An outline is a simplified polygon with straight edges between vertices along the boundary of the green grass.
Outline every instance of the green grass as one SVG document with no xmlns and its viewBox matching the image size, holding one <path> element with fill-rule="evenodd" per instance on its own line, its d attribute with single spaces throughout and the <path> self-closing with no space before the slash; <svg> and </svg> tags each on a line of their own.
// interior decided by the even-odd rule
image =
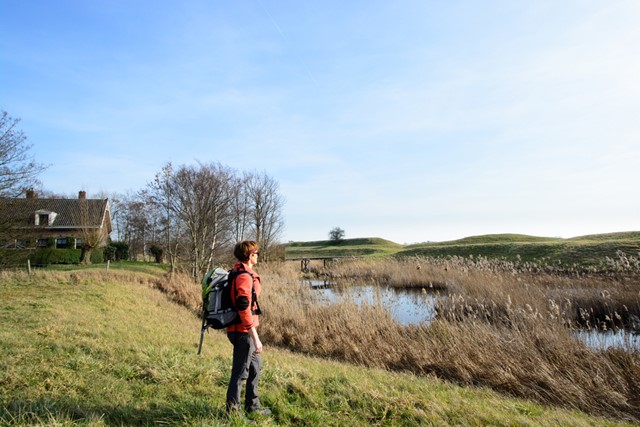
<svg viewBox="0 0 640 427">
<path fill-rule="evenodd" d="M 454 241 L 421 243 L 409 245 L 402 245 L 382 239 L 375 238 L 363 239 L 348 239 L 336 245 L 329 241 L 305 242 L 289 243 L 286 248 L 287 258 L 311 257 L 370 256 L 392 255 L 398 257 L 409 257 L 420 256 L 424 257 L 471 256 L 504 259 L 510 261 L 543 263 L 552 265 L 569 267 L 574 265 L 599 267 L 604 264 L 606 257 L 616 258 L 616 253 L 619 249 L 629 255 L 637 256 L 640 252 L 640 232 L 624 232 L 574 237 L 569 239 L 511 234 L 497 234 L 468 237 Z"/>
<path fill-rule="evenodd" d="M 123 425 L 179 425 L 194 426 L 243 425 L 240 419 L 226 419 L 223 409 L 232 348 L 222 332 L 213 332 L 206 335 L 202 356 L 196 355 L 200 322 L 189 310 L 170 302 L 154 286 L 154 278 L 145 273 L 87 270 L 66 272 L 38 272 L 32 276 L 16 273 L 0 273 L 0 425 L 118 426 Z M 436 379 L 369 369 L 298 355 L 265 344 L 264 367 L 261 383 L 262 402 L 273 410 L 273 416 L 257 419 L 259 425 L 274 426 L 410 425 L 529 426 L 568 425 L 576 426 L 609 425 L 631 425 L 592 417 L 579 412 L 550 408 L 526 401 L 508 398 L 487 390 L 458 387 Z"/>
<path fill-rule="evenodd" d="M 561 241 L 563 239 L 557 238 L 542 237 L 518 234 L 490 234 L 488 235 L 472 236 L 452 241 L 440 242 L 441 245 L 472 244 L 510 243 L 530 243 L 553 242 Z M 419 244 L 413 246 L 421 246 Z"/>
<path fill-rule="evenodd" d="M 391 255 L 402 249 L 402 245 L 386 240 L 379 238 L 359 238 L 355 239 L 345 239 L 338 243 L 330 241 L 295 242 L 287 244 L 286 249 L 286 258 L 319 257 L 341 257 L 378 256 Z"/>
<path fill-rule="evenodd" d="M 83 265 L 81 264 L 54 264 L 48 265 L 45 269 L 48 271 L 66 271 L 89 270 L 105 270 L 128 271 L 141 272 L 151 274 L 160 274 L 169 271 L 170 266 L 167 264 L 161 264 L 148 262 L 132 261 L 119 261 L 115 262 Z"/>
</svg>

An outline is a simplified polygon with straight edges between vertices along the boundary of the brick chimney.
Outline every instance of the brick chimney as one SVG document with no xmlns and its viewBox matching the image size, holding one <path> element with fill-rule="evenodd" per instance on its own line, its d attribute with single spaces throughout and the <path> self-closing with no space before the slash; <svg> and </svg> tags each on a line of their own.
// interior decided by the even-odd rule
<svg viewBox="0 0 640 427">
<path fill-rule="evenodd" d="M 34 190 L 33 189 L 30 189 L 26 190 L 26 198 L 29 199 L 34 199 L 36 195 Z"/>
<path fill-rule="evenodd" d="M 86 199 L 86 191 L 79 191 L 78 196 L 79 199 Z"/>
</svg>

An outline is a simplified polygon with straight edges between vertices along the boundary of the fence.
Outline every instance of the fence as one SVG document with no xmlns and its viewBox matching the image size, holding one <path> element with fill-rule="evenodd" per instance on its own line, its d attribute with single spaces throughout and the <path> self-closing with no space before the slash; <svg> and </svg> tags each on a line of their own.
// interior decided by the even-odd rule
<svg viewBox="0 0 640 427">
<path fill-rule="evenodd" d="M 6 264 L 0 264 L 0 271 L 20 271 L 25 270 L 31 275 L 34 269 L 41 268 L 47 268 L 51 264 L 32 264 L 30 260 L 28 260 L 24 263 Z M 106 271 L 109 271 L 110 267 L 110 262 L 108 259 L 106 262 Z"/>
</svg>

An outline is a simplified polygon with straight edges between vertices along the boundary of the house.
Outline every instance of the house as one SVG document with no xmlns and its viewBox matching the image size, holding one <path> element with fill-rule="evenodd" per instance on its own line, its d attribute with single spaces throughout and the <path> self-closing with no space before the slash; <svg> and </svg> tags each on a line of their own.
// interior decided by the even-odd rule
<svg viewBox="0 0 640 427">
<path fill-rule="evenodd" d="M 0 247 L 7 248 L 32 248 L 45 247 L 68 248 L 81 248 L 86 242 L 92 247 L 105 246 L 112 227 L 108 199 L 86 199 L 86 191 L 80 191 L 77 199 L 38 198 L 33 190 L 27 190 L 25 198 L 0 198 Z"/>
</svg>

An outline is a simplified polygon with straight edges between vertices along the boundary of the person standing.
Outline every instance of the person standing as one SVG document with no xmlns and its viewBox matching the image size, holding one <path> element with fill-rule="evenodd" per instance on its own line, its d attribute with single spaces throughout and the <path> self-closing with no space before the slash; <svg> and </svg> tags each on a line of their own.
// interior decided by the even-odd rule
<svg viewBox="0 0 640 427">
<path fill-rule="evenodd" d="M 256 413 L 262 415 L 268 415 L 272 412 L 261 405 L 258 395 L 258 383 L 262 364 L 261 355 L 263 347 L 257 331 L 260 311 L 257 300 L 261 291 L 261 277 L 252 269 L 258 263 L 258 243 L 254 241 L 243 241 L 236 244 L 234 251 L 234 255 L 238 260 L 230 274 L 232 282 L 231 300 L 239 315 L 239 323 L 227 327 L 227 336 L 233 347 L 232 369 L 226 397 L 226 408 L 229 413 L 239 413 L 241 408 L 241 398 L 242 382 L 246 380 L 246 386 L 244 408 L 247 413 Z"/>
</svg>

